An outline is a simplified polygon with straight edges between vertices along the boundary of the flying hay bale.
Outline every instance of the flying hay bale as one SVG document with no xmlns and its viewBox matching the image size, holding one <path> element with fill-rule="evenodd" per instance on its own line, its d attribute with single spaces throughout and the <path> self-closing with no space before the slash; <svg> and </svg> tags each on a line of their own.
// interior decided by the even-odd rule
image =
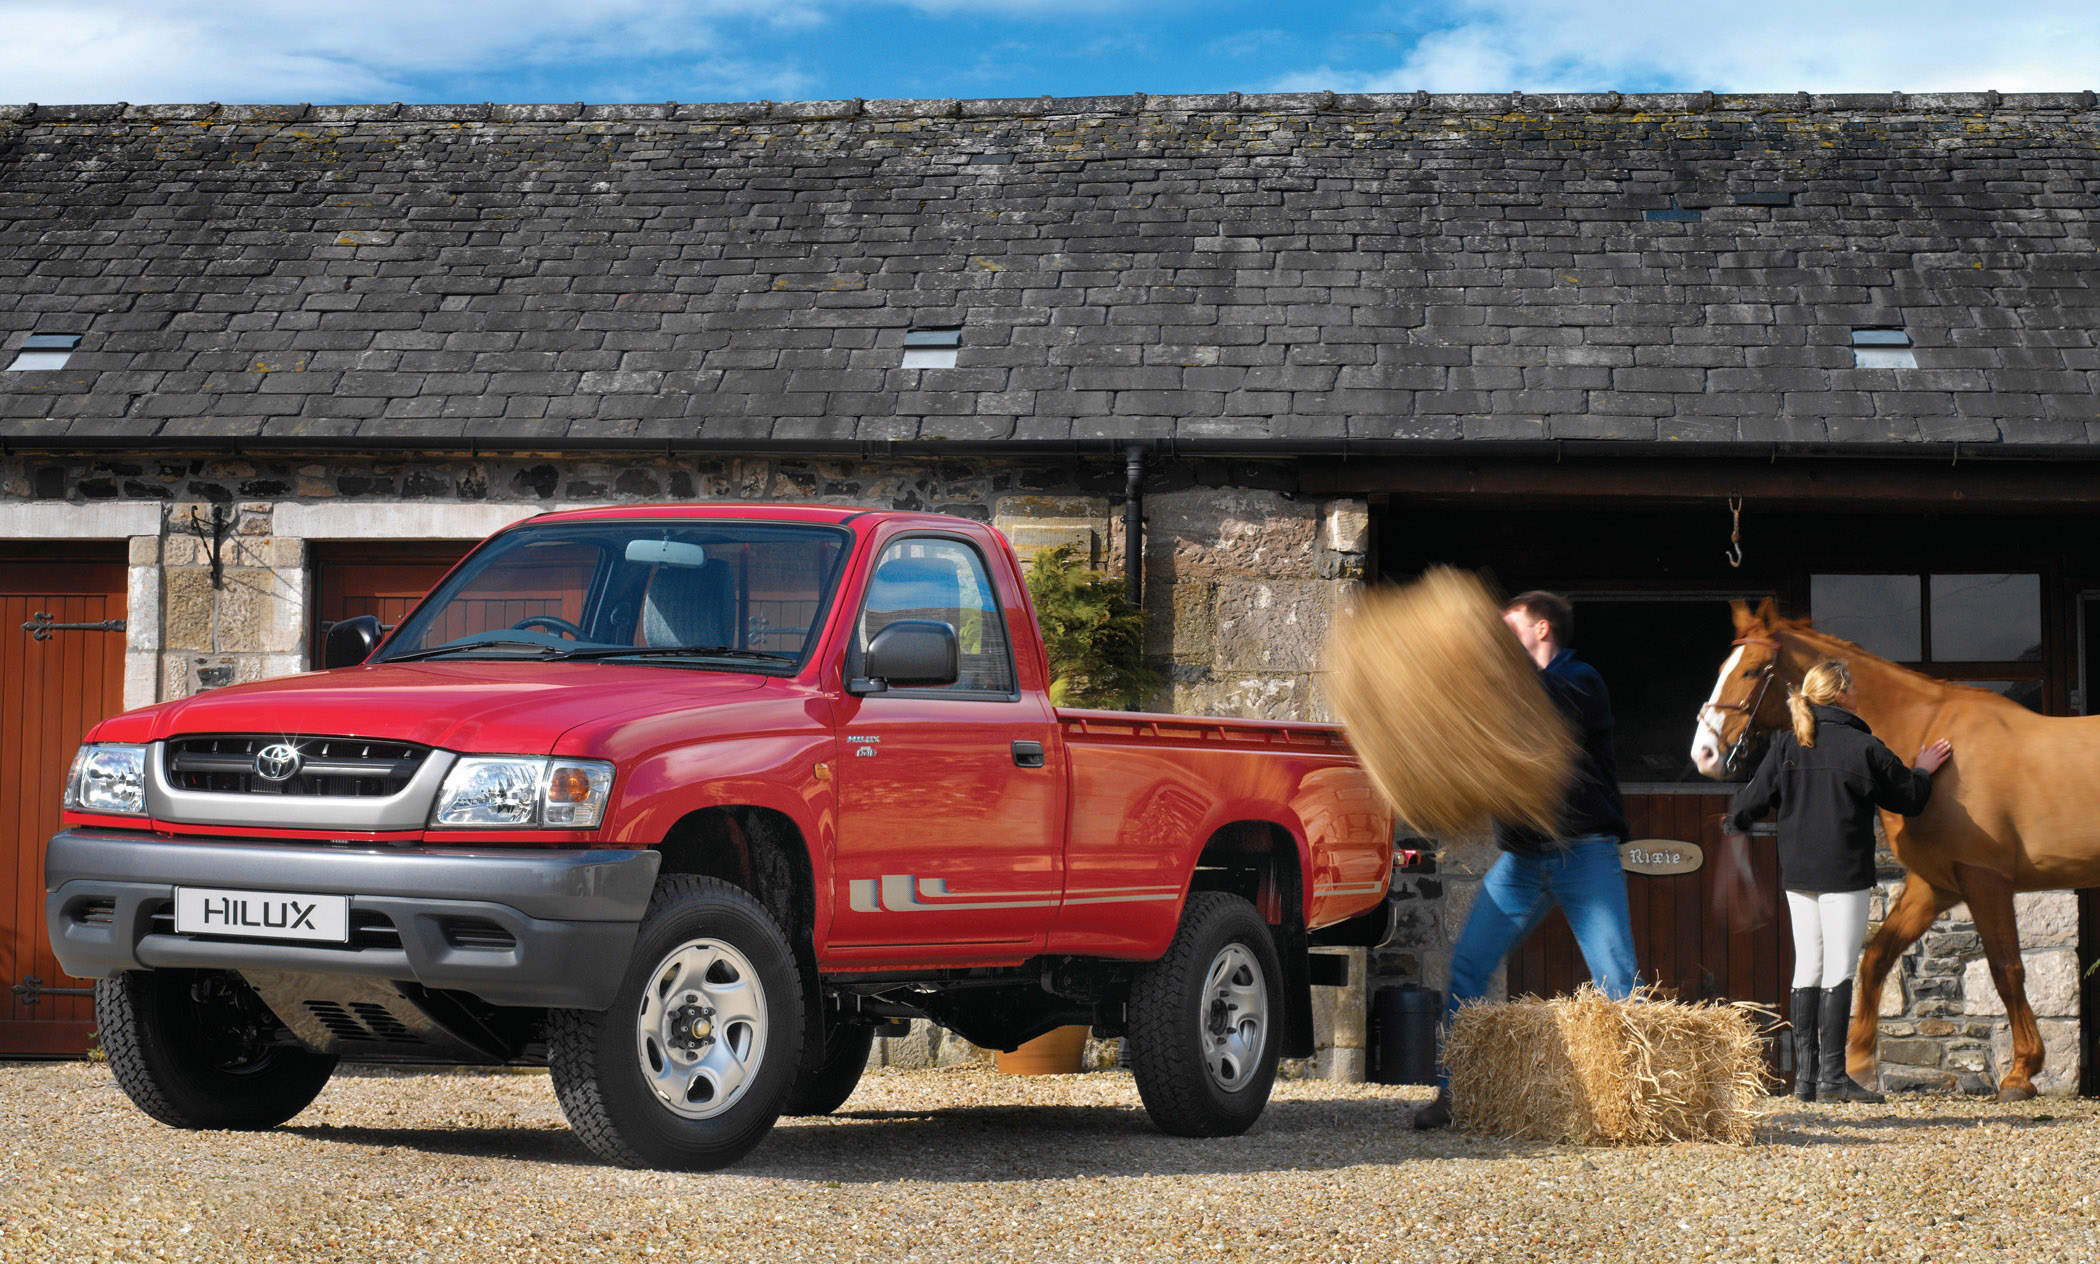
<svg viewBox="0 0 2100 1264">
<path fill-rule="evenodd" d="M 1586 983 L 1574 996 L 1462 1006 L 1445 1044 L 1456 1124 L 1500 1137 L 1586 1144 L 1640 1144 L 1675 1141 L 1749 1142 L 1754 1137 L 1758 1106 L 1770 1077 L 1760 1050 L 1759 1007 L 1724 1003 L 1688 1004 L 1653 999 L 1643 990 L 1627 1001 L 1614 1001 Z"/>
<path fill-rule="evenodd" d="M 1408 586 L 1371 591 L 1338 623 L 1329 650 L 1332 700 L 1364 769 L 1411 830 L 1430 835 L 1478 832 L 1488 818 L 1553 833 L 1576 753 L 1575 738 L 1538 679 L 1537 669 L 1502 620 L 1500 606 L 1477 575 L 1438 567 Z"/>
</svg>

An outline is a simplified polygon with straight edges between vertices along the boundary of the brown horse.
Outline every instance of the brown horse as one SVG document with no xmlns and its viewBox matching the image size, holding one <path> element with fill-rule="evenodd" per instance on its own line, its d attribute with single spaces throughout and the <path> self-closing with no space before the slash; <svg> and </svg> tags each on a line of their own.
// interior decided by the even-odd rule
<svg viewBox="0 0 2100 1264">
<path fill-rule="evenodd" d="M 1741 601 L 1734 603 L 1737 638 L 1711 698 L 1700 713 L 1692 754 L 1700 771 L 1714 778 L 1736 773 L 1741 755 L 1758 735 L 1788 723 L 1785 694 L 1815 662 L 1830 657 L 1847 663 L 1855 682 L 1856 712 L 1899 757 L 1909 760 L 1932 739 L 1949 739 L 1954 757 L 1936 776 L 1927 810 L 1912 818 L 1881 814 L 1895 856 L 1908 870 L 1902 893 L 1863 952 L 1847 1048 L 1848 1069 L 1855 1079 L 1872 1084 L 1881 993 L 1890 967 L 1942 912 L 1966 900 L 2011 1025 L 2014 1064 L 1999 1082 L 1999 1101 L 2016 1101 L 2036 1095 L 2031 1078 L 2043 1066 L 2043 1043 L 2025 992 L 2014 893 L 2100 885 L 2100 815 L 2085 794 L 2100 778 L 2100 718 L 2044 717 L 1988 690 L 1942 682 L 1872 655 L 1855 645 L 1777 616 L 1770 600 L 1754 611 Z"/>
</svg>

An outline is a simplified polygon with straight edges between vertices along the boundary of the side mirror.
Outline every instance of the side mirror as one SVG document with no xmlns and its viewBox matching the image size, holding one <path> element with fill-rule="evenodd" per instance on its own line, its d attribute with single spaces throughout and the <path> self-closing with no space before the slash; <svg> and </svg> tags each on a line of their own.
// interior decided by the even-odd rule
<svg viewBox="0 0 2100 1264">
<path fill-rule="evenodd" d="M 357 665 L 365 661 L 376 647 L 381 637 L 381 624 L 375 616 L 365 615 L 336 622 L 327 632 L 324 644 L 323 666 L 328 669 Z"/>
<path fill-rule="evenodd" d="M 919 688 L 953 685 L 959 677 L 959 644 L 955 629 L 943 620 L 900 619 L 883 628 L 871 641 L 863 654 L 862 671 L 866 679 L 853 681 L 853 692 L 877 693 L 887 688 Z"/>
</svg>

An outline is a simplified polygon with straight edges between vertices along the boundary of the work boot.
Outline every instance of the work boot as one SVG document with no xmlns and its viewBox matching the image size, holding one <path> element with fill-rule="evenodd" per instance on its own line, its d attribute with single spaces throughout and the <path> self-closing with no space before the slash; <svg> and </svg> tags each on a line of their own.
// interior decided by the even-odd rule
<svg viewBox="0 0 2100 1264">
<path fill-rule="evenodd" d="M 1791 1023 L 1794 1077 L 1793 1096 L 1804 1102 L 1814 1102 L 1816 1094 L 1819 1014 L 1823 991 L 1820 987 L 1794 988 L 1791 993 Z"/>
<path fill-rule="evenodd" d="M 1849 1076 L 1846 1065 L 1846 1046 L 1854 984 L 1849 979 L 1833 987 L 1823 989 L 1819 1020 L 1821 1037 L 1817 1067 L 1816 1098 L 1821 1101 L 1878 1104 L 1886 1101 L 1882 1094 L 1860 1085 Z"/>
<path fill-rule="evenodd" d="M 1415 1130 L 1428 1130 L 1445 1128 L 1451 1123 L 1451 1095 L 1448 1085 L 1441 1085 L 1435 1098 L 1429 1103 L 1417 1109 L 1413 1116 L 1412 1125 Z"/>
</svg>

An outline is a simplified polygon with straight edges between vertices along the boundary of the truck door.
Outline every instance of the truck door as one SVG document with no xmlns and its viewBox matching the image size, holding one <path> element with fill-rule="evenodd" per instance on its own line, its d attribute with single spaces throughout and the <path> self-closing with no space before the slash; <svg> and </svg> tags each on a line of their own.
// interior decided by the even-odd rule
<svg viewBox="0 0 2100 1264">
<path fill-rule="evenodd" d="M 991 569 L 977 546 L 963 537 L 912 532 L 881 545 L 851 633 L 858 649 L 894 619 L 938 619 L 957 629 L 961 672 L 955 684 L 935 689 L 901 689 L 843 700 L 839 737 L 839 827 L 830 947 L 856 955 L 918 962 L 1007 956 L 1039 947 L 1061 897 L 1065 795 L 1063 757 L 1055 716 L 1041 687 L 1022 689 L 1014 645 L 1032 646 L 1020 593 L 999 590 L 1011 577 Z M 889 952 L 850 952 L 853 948 L 911 949 L 900 958 Z"/>
</svg>

